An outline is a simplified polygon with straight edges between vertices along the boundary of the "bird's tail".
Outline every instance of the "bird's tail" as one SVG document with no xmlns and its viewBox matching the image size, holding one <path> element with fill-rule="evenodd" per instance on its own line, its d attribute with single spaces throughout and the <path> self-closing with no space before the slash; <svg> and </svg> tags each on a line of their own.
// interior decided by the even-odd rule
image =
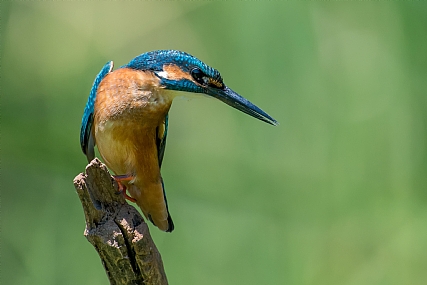
<svg viewBox="0 0 427 285">
<path fill-rule="evenodd" d="M 168 232 L 172 232 L 174 228 L 173 222 L 168 210 L 166 195 L 164 188 L 163 182 L 161 179 L 160 183 L 153 183 L 141 185 L 136 181 L 134 184 L 128 185 L 128 190 L 132 197 L 136 199 L 136 203 L 141 209 L 147 219 L 148 219 L 156 226 L 161 230 Z"/>
</svg>

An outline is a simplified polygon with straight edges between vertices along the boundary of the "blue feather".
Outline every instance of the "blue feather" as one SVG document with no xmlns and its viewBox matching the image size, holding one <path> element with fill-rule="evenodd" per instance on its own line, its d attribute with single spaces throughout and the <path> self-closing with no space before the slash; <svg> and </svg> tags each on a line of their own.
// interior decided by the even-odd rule
<svg viewBox="0 0 427 285">
<path fill-rule="evenodd" d="M 83 152 L 87 157 L 89 163 L 94 157 L 94 148 L 95 144 L 94 139 L 91 132 L 93 121 L 94 106 L 98 87 L 102 80 L 106 75 L 112 71 L 113 67 L 113 61 L 108 61 L 104 66 L 99 73 L 95 79 L 83 114 L 80 135 L 80 144 Z"/>
</svg>

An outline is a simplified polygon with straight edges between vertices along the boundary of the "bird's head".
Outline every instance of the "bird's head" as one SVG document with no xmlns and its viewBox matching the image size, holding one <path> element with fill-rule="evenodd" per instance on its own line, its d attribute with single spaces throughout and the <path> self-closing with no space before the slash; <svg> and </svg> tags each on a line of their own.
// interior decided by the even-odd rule
<svg viewBox="0 0 427 285">
<path fill-rule="evenodd" d="M 273 125 L 278 125 L 277 121 L 259 108 L 226 86 L 219 72 L 215 69 L 207 65 L 198 59 L 184 52 L 173 50 L 157 50 L 139 55 L 129 62 L 125 67 L 140 70 L 152 71 L 160 80 L 161 87 L 171 90 L 182 91 L 196 93 L 202 93 L 214 97 L 239 110 L 256 118 Z"/>
</svg>

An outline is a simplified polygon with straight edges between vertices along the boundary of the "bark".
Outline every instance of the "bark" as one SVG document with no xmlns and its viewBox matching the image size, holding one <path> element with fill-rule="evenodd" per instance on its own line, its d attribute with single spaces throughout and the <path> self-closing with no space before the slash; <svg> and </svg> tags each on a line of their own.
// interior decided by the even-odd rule
<svg viewBox="0 0 427 285">
<path fill-rule="evenodd" d="M 117 193 L 117 183 L 108 171 L 105 165 L 95 158 L 86 168 L 86 174 L 81 173 L 74 180 L 74 184 L 83 207 L 86 223 L 84 234 L 98 252 L 111 284 L 129 284 L 162 285 L 167 284 L 167 279 L 165 274 L 161 257 L 150 235 L 148 227 L 139 212 L 125 201 L 123 195 Z"/>
</svg>

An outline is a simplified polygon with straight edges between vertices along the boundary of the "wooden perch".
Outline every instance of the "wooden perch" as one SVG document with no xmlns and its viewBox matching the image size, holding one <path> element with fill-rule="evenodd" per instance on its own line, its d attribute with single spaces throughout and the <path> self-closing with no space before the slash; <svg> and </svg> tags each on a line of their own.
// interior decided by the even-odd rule
<svg viewBox="0 0 427 285">
<path fill-rule="evenodd" d="M 86 223 L 84 234 L 97 251 L 103 264 L 111 284 L 132 284 L 159 285 L 167 284 L 167 280 L 160 255 L 150 235 L 148 227 L 143 218 L 135 208 L 125 202 L 123 195 L 117 195 L 117 184 L 104 164 L 95 158 L 86 168 L 86 174 L 81 173 L 74 180 L 74 184 L 83 207 Z"/>
</svg>

